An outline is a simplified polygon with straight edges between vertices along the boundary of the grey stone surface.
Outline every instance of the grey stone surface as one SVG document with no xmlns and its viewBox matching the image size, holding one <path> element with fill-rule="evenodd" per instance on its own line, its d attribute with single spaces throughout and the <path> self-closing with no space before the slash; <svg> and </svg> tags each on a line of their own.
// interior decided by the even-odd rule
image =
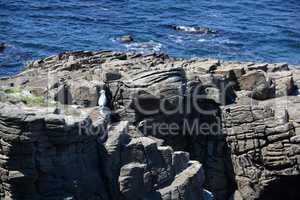
<svg viewBox="0 0 300 200">
<path fill-rule="evenodd" d="M 299 103 L 300 71 L 286 64 L 276 64 L 224 61 L 209 59 L 176 59 L 163 54 L 143 54 L 105 51 L 98 52 L 80 51 L 64 53 L 32 62 L 20 73 L 14 76 L 0 79 L 0 199 L 74 199 L 87 200 L 91 199 L 112 200 L 134 199 L 190 200 L 203 198 L 203 187 L 212 192 L 216 200 L 231 199 L 241 200 L 256 199 L 283 199 L 283 193 L 287 199 L 299 199 L 299 193 L 296 187 L 299 180 L 299 138 L 300 132 Z M 109 102 L 112 112 L 111 122 L 105 124 L 98 111 L 97 104 L 99 90 L 105 86 L 110 94 Z M 192 134 L 184 134 L 186 123 L 191 124 L 196 121 L 199 125 L 215 125 L 218 131 L 191 131 Z M 30 102 L 17 95 L 25 91 L 30 92 L 36 98 Z M 160 125 L 171 125 L 175 123 L 179 126 L 172 131 L 168 130 L 161 131 Z M 162 106 L 175 112 L 167 113 L 162 110 Z"/>
<path fill-rule="evenodd" d="M 224 109 L 225 123 L 225 128 L 227 135 L 227 143 L 231 146 L 232 154 L 232 160 L 234 168 L 238 190 L 239 192 L 234 195 L 234 199 L 259 199 L 280 198 L 287 196 L 291 199 L 297 199 L 299 195 L 294 187 L 284 186 L 285 182 L 281 187 L 282 194 L 275 185 L 286 179 L 293 185 L 292 176 L 299 176 L 299 150 L 300 146 L 297 142 L 298 137 L 295 132 L 294 122 L 296 115 L 289 111 L 293 110 L 292 106 L 287 108 L 283 104 L 291 104 L 297 107 L 297 98 L 290 97 L 283 100 L 272 99 L 255 106 L 229 106 Z M 240 116 L 252 116 L 250 117 L 243 117 L 242 121 Z"/>
</svg>

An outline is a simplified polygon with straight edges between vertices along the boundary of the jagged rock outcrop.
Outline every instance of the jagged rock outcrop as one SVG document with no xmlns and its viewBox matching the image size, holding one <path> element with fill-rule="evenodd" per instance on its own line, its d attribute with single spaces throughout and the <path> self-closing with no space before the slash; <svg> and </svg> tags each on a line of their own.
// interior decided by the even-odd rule
<svg viewBox="0 0 300 200">
<path fill-rule="evenodd" d="M 204 181 L 204 174 L 202 166 L 196 161 L 189 161 L 188 155 L 175 152 L 170 147 L 158 146 L 155 141 L 149 138 L 131 134 L 128 122 L 123 121 L 111 125 L 108 129 L 108 138 L 103 145 L 99 139 L 102 132 L 98 132 L 98 128 L 92 129 L 85 124 L 92 120 L 85 112 L 81 117 L 53 114 L 55 109 L 18 107 L 2 103 L 0 116 L 1 128 L 1 164 L 1 199 L 23 200 L 28 199 L 97 199 L 101 200 L 116 199 L 123 199 L 138 200 L 153 195 L 158 199 L 168 200 L 179 199 L 186 200 L 193 196 L 198 199 L 202 199 L 202 185 Z M 177 163 L 181 156 L 184 163 Z M 167 190 L 171 195 L 166 195 Z M 189 177 L 184 176 L 189 173 Z"/>
<path fill-rule="evenodd" d="M 300 70 L 286 64 L 276 64 L 222 61 L 210 59 L 175 59 L 163 54 L 142 54 L 105 51 L 95 52 L 83 52 L 64 53 L 32 62 L 20 73 L 13 77 L 0 78 L 0 101 L 5 102 L 0 109 L 1 113 L 0 132 L 3 164 L 1 160 L 1 198 L 15 196 L 22 199 L 112 199 L 116 200 L 137 199 L 182 199 L 186 200 L 199 199 L 210 196 L 203 188 L 212 192 L 217 200 L 230 199 L 240 200 L 280 198 L 297 199 L 299 192 L 293 187 L 299 180 L 299 136 L 300 125 L 298 105 L 298 89 L 300 85 Z M 110 124 L 105 124 L 98 111 L 97 102 L 101 88 L 105 90 L 109 103 L 108 107 L 112 110 Z M 23 152 L 17 156 L 31 160 L 13 168 L 5 163 L 10 159 L 15 160 L 14 156 L 7 156 L 5 151 L 8 147 L 13 151 L 21 148 Z M 78 125 L 82 123 L 89 133 L 79 137 Z M 34 142 L 20 142 L 24 135 Z M 28 175 L 22 171 L 22 166 L 30 168 Z M 31 149 L 33 151 L 24 157 L 22 153 Z M 39 120 L 26 123 L 33 116 Z M 21 189 L 13 189 L 25 184 L 29 186 Z M 279 193 L 281 187 L 286 189 L 285 193 Z M 17 117 L 17 113 L 30 117 Z M 104 135 L 92 134 L 95 130 Z M 6 177 L 11 172 L 11 180 Z M 9 113 L 10 108 L 17 111 Z M 291 188 L 283 187 L 287 183 Z"/>
<path fill-rule="evenodd" d="M 103 163 L 107 163 L 106 173 L 108 173 L 108 177 L 111 189 L 113 195 L 113 199 L 135 200 L 144 199 L 161 199 L 165 200 L 186 199 L 202 199 L 203 193 L 204 171 L 200 163 L 196 161 L 189 161 L 189 157 L 187 153 L 178 152 L 174 152 L 172 148 L 167 146 L 159 146 L 156 141 L 147 137 L 135 136 L 130 136 L 126 130 L 129 130 L 128 123 L 122 122 L 114 126 L 110 132 L 112 134 L 105 143 L 105 147 L 108 155 Z M 178 164 L 178 160 L 183 161 Z"/>
<path fill-rule="evenodd" d="M 296 186 L 294 186 L 299 179 L 300 175 L 299 166 L 300 156 L 299 134 L 300 133 L 297 129 L 297 123 L 300 112 L 291 111 L 294 105 L 296 107 L 300 98 L 288 98 L 275 101 L 276 99 L 256 105 L 239 105 L 229 106 L 224 108 L 224 114 L 225 132 L 227 136 L 227 140 L 232 152 L 232 158 L 237 184 L 241 199 L 298 199 L 300 195 Z M 292 107 L 285 107 L 288 102 Z"/>
<path fill-rule="evenodd" d="M 0 166 L 1 172 L 1 199 L 27 200 L 39 199 L 108 199 L 108 195 L 100 166 L 100 158 L 98 152 L 97 136 L 90 136 L 81 131 L 80 126 L 82 119 L 55 114 L 50 110 L 46 108 L 32 109 L 0 103 L 0 120 L 1 128 L 0 132 L 1 140 L 1 162 Z"/>
</svg>

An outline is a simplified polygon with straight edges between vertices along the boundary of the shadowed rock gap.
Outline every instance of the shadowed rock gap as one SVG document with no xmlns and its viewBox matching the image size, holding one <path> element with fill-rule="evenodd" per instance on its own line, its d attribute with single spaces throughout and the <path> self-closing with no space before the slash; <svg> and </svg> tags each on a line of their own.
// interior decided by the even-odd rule
<svg viewBox="0 0 300 200">
<path fill-rule="evenodd" d="M 299 185 L 300 177 L 299 175 L 297 176 L 283 177 L 279 177 L 279 179 L 266 187 L 263 191 L 259 199 L 264 200 L 280 200 L 284 199 L 289 200 L 295 200 L 300 198 Z"/>
</svg>

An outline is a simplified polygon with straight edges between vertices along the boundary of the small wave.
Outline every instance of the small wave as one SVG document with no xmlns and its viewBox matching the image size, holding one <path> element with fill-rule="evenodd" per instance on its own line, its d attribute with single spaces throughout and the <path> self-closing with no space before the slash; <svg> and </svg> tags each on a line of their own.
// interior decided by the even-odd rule
<svg viewBox="0 0 300 200">
<path fill-rule="evenodd" d="M 206 42 L 207 40 L 203 38 L 202 38 L 197 41 L 199 42 Z"/>
<path fill-rule="evenodd" d="M 161 50 L 162 46 L 162 44 L 151 40 L 147 42 L 136 42 L 128 44 L 125 44 L 126 48 L 129 50 L 143 53 L 152 52 L 159 52 Z"/>
<path fill-rule="evenodd" d="M 175 37 L 175 42 L 178 43 L 183 43 L 183 39 L 180 37 L 176 38 Z"/>
<path fill-rule="evenodd" d="M 173 25 L 168 26 L 171 27 L 173 29 L 177 31 L 189 33 L 207 34 L 217 34 L 217 31 L 210 28 L 205 27 L 191 26 L 183 26 Z"/>
<path fill-rule="evenodd" d="M 201 38 L 196 41 L 203 43 L 206 42 L 210 42 L 223 45 L 235 45 L 233 46 L 238 45 L 236 46 L 241 45 L 241 44 L 236 41 L 228 39 L 216 38 L 210 38 L 204 39 L 206 38 Z"/>
<path fill-rule="evenodd" d="M 216 43 L 221 44 L 232 46 L 236 46 L 243 45 L 238 42 L 233 40 L 227 39 L 213 39 L 215 40 L 211 40 Z"/>
<path fill-rule="evenodd" d="M 99 8 L 104 11 L 109 11 L 109 9 L 104 7 Z"/>
<path fill-rule="evenodd" d="M 184 38 L 182 36 L 174 35 L 169 35 L 168 37 L 173 41 L 178 44 L 182 44 L 184 42 Z"/>
</svg>

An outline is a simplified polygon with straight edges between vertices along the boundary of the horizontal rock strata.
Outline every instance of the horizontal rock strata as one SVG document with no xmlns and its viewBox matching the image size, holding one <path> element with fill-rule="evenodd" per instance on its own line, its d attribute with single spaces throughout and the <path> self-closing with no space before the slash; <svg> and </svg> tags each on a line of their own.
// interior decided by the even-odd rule
<svg viewBox="0 0 300 200">
<path fill-rule="evenodd" d="M 1 199 L 89 199 L 138 200 L 143 199 L 188 200 L 209 198 L 212 192 L 216 200 L 231 199 L 239 200 L 258 199 L 299 199 L 299 192 L 296 187 L 299 180 L 299 136 L 300 130 L 299 105 L 300 70 L 287 64 L 276 64 L 224 61 L 209 59 L 176 59 L 163 54 L 144 54 L 103 51 L 95 52 L 82 51 L 64 53 L 32 62 L 20 73 L 12 77 L 0 78 L 0 139 Z M 102 88 L 108 100 L 109 121 L 100 114 L 97 102 Z"/>
</svg>

